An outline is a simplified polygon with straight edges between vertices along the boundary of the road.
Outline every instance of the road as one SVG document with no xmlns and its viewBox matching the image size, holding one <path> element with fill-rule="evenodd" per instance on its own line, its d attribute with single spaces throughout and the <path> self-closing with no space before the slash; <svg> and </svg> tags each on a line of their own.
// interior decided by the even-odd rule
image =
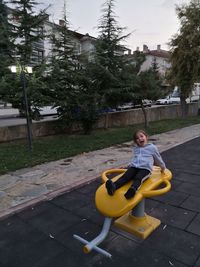
<svg viewBox="0 0 200 267">
<path fill-rule="evenodd" d="M 19 113 L 18 109 L 10 108 L 0 108 L 0 127 L 5 127 L 15 125 L 19 125 L 26 124 L 26 119 L 24 118 L 19 117 Z M 41 121 L 53 120 L 57 119 L 57 117 L 54 113 L 54 115 L 51 114 L 56 110 L 54 108 L 53 110 L 49 107 L 45 107 L 47 108 L 43 108 L 43 114 L 45 114 L 42 120 Z M 152 105 L 152 107 L 157 107 L 160 105 Z M 37 121 L 32 121 L 35 122 Z"/>
<path fill-rule="evenodd" d="M 6 108 L 1 108 L 0 111 L 0 127 L 5 127 L 15 125 L 19 125 L 26 124 L 26 119 L 24 118 L 19 117 L 19 113 L 18 109 Z M 47 115 L 49 116 L 44 116 L 44 118 L 40 121 L 54 120 L 58 117 L 55 115 Z M 37 121 L 33 121 L 33 123 L 35 122 Z"/>
</svg>

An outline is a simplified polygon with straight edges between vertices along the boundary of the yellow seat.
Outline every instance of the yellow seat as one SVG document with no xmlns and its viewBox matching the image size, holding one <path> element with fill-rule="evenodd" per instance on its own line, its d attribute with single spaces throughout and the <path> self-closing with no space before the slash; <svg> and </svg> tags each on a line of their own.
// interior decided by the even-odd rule
<svg viewBox="0 0 200 267">
<path fill-rule="evenodd" d="M 126 184 L 117 190 L 113 196 L 108 195 L 105 185 L 106 180 L 108 179 L 107 176 L 114 173 L 118 175 L 111 180 L 115 181 L 127 170 L 123 169 L 114 169 L 105 171 L 102 175 L 102 179 L 103 183 L 96 191 L 95 200 L 96 206 L 100 213 L 107 217 L 117 218 L 125 214 L 131 210 L 141 201 L 145 198 L 163 194 L 169 191 L 171 187 L 169 180 L 171 180 L 172 176 L 171 172 L 167 168 L 164 173 L 160 172 L 160 168 L 155 166 L 151 175 L 142 185 L 133 198 L 128 200 L 124 196 L 125 193 L 131 185 L 132 181 Z M 163 184 L 164 188 L 160 188 Z"/>
</svg>

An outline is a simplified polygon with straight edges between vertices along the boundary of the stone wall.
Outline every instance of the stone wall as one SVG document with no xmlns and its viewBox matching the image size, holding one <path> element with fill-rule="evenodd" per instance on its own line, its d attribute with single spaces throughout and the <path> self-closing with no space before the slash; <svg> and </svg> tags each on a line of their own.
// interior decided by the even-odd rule
<svg viewBox="0 0 200 267">
<path fill-rule="evenodd" d="M 117 127 L 136 124 L 144 122 L 144 117 L 143 113 L 141 109 L 134 109 L 125 111 L 109 113 L 102 115 L 96 127 L 99 128 L 104 128 Z M 148 121 L 153 121 L 165 119 L 176 118 L 181 117 L 181 110 L 180 105 L 170 105 L 166 106 L 157 106 L 149 108 L 146 108 L 147 113 Z M 15 126 L 0 127 L 0 142 L 5 142 L 19 139 L 23 139 L 27 137 L 27 130 L 26 125 L 18 125 Z M 43 121 L 39 122 L 33 123 L 32 128 L 33 137 L 52 135 L 57 134 L 61 132 L 57 126 L 55 121 Z M 199 107 L 197 102 L 188 104 L 189 112 L 189 116 L 194 116 L 198 114 Z"/>
<path fill-rule="evenodd" d="M 145 122 L 144 121 L 144 116 L 142 110 L 143 109 L 132 109 L 134 110 L 130 110 L 112 113 L 108 113 L 102 116 L 98 124 L 98 128 L 103 128 L 117 127 L 136 124 Z M 180 105 L 167 105 L 163 106 L 154 106 L 150 108 L 146 108 L 148 121 L 155 121 L 164 119 L 168 119 L 177 118 L 181 117 L 181 109 Z M 188 105 L 188 115 L 190 116 L 194 116 L 198 114 L 198 110 L 199 108 L 198 103 L 191 103 L 189 104 Z"/>
</svg>

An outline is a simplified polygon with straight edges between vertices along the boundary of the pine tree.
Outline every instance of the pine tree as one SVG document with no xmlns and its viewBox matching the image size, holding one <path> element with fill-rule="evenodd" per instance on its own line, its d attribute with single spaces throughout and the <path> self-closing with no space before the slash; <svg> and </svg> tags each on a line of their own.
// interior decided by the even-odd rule
<svg viewBox="0 0 200 267">
<path fill-rule="evenodd" d="M 1 61 L 0 68 L 0 100 L 2 100 L 6 102 L 5 91 L 9 89 L 8 88 L 12 86 L 12 79 L 8 80 L 6 77 L 10 74 L 9 67 L 11 64 L 12 60 L 12 56 L 13 42 L 12 37 L 11 26 L 8 21 L 8 17 L 7 8 L 3 1 L 1 0 L 0 1 L 0 63 Z"/>
<path fill-rule="evenodd" d="M 12 59 L 11 64 L 18 66 L 19 73 L 15 74 L 10 74 L 5 77 L 6 81 L 12 80 L 13 85 L 5 89 L 1 92 L 4 96 L 8 102 L 12 103 L 13 107 L 18 108 L 23 114 L 25 109 L 24 97 L 24 93 L 22 89 L 22 72 L 24 75 L 28 98 L 29 114 L 32 118 L 33 115 L 31 107 L 37 110 L 41 103 L 43 98 L 45 103 L 46 99 L 40 91 L 41 91 L 45 88 L 45 84 L 41 82 L 43 76 L 42 72 L 38 73 L 38 69 L 44 69 L 41 67 L 42 63 L 38 63 L 34 62 L 34 55 L 36 43 L 40 41 L 43 42 L 43 24 L 46 18 L 45 10 L 39 12 L 37 15 L 35 9 L 37 2 L 33 0 L 11 0 L 10 2 L 12 5 L 12 9 L 10 9 L 10 17 L 9 22 L 11 26 L 12 32 L 11 36 L 14 40 L 14 45 L 12 48 Z M 26 71 L 26 66 L 32 66 L 37 68 L 35 73 L 33 68 L 34 75 L 29 75 Z M 40 84 L 38 82 L 40 78 Z"/>
<path fill-rule="evenodd" d="M 178 33 L 172 38 L 170 43 L 172 52 L 171 57 L 171 63 L 172 65 L 170 73 L 170 77 L 172 84 L 178 86 L 180 90 L 180 96 L 181 100 L 182 112 L 183 117 L 187 115 L 187 111 L 186 98 L 188 97 L 192 90 L 194 82 L 200 82 L 200 4 L 198 0 L 193 0 L 187 5 L 185 4 L 176 8 L 177 14 L 180 21 L 180 28 Z"/>
<path fill-rule="evenodd" d="M 14 19 L 13 27 L 14 25 L 14 30 L 13 34 L 14 34 L 16 40 L 16 44 L 15 51 L 17 58 L 18 62 L 22 67 L 28 65 L 33 64 L 33 59 L 34 47 L 37 41 L 42 41 L 44 37 L 43 28 L 43 24 L 46 18 L 45 10 L 41 11 L 37 15 L 35 9 L 38 4 L 35 0 L 12 0 L 10 1 L 13 7 L 12 15 Z"/>
<path fill-rule="evenodd" d="M 10 61 L 11 55 L 11 49 L 10 30 L 10 26 L 8 20 L 7 8 L 6 7 L 2 0 L 0 0 L 0 55 L 1 59 L 0 72 L 1 75 L 0 76 L 2 77 L 6 71 L 7 68 L 4 68 L 5 65 L 8 65 L 8 61 Z"/>
<path fill-rule="evenodd" d="M 50 90 L 50 97 L 51 97 L 55 107 L 58 109 L 59 117 L 62 127 L 70 129 L 76 120 L 78 104 L 78 97 L 79 93 L 77 85 L 77 68 L 79 68 L 78 58 L 77 57 L 74 49 L 74 45 L 72 33 L 69 29 L 69 23 L 66 16 L 66 7 L 64 7 L 64 17 L 61 25 L 56 26 L 55 32 L 52 33 L 50 38 L 53 46 L 49 73 L 48 78 Z"/>
<path fill-rule="evenodd" d="M 114 12 L 115 2 L 114 0 L 108 0 L 104 3 L 102 11 L 102 15 L 99 26 L 98 25 L 99 35 L 95 47 L 96 48 L 95 55 L 95 62 L 96 66 L 99 70 L 99 80 L 98 84 L 101 96 L 102 96 L 102 104 L 116 106 L 121 100 L 122 95 L 126 92 L 122 90 L 124 89 L 123 78 L 124 77 L 123 72 L 125 64 L 123 52 L 126 50 L 121 41 L 125 41 L 129 34 L 125 35 L 122 33 L 126 29 L 119 26 Z"/>
</svg>

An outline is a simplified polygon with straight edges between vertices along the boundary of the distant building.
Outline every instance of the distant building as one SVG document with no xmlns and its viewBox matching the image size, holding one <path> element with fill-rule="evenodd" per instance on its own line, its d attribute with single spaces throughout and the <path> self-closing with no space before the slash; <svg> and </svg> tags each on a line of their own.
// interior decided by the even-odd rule
<svg viewBox="0 0 200 267">
<path fill-rule="evenodd" d="M 163 50 L 161 49 L 161 45 L 157 45 L 157 49 L 155 50 L 149 50 L 147 45 L 143 45 L 143 53 L 145 54 L 146 58 L 146 59 L 142 65 L 141 67 L 141 71 L 149 70 L 150 66 L 151 68 L 153 63 L 156 63 L 160 74 L 163 76 L 165 76 L 166 72 L 167 72 L 171 65 L 169 59 L 170 59 L 170 55 L 169 51 Z"/>
<path fill-rule="evenodd" d="M 77 55 L 85 53 L 89 58 L 94 50 L 94 43 L 96 39 L 88 34 L 89 33 L 84 34 L 78 33 L 80 32 L 72 31 L 70 29 L 70 34 L 72 39 L 71 41 L 74 47 L 74 50 Z M 59 20 L 59 24 L 54 23 L 49 21 L 49 19 L 44 22 L 44 30 L 46 35 L 54 33 L 57 38 L 59 39 L 59 34 L 58 27 L 62 27 L 64 22 L 63 20 Z M 46 37 L 44 40 L 44 56 L 48 61 L 48 58 L 50 58 L 52 54 L 53 45 L 50 39 L 51 38 Z"/>
</svg>

